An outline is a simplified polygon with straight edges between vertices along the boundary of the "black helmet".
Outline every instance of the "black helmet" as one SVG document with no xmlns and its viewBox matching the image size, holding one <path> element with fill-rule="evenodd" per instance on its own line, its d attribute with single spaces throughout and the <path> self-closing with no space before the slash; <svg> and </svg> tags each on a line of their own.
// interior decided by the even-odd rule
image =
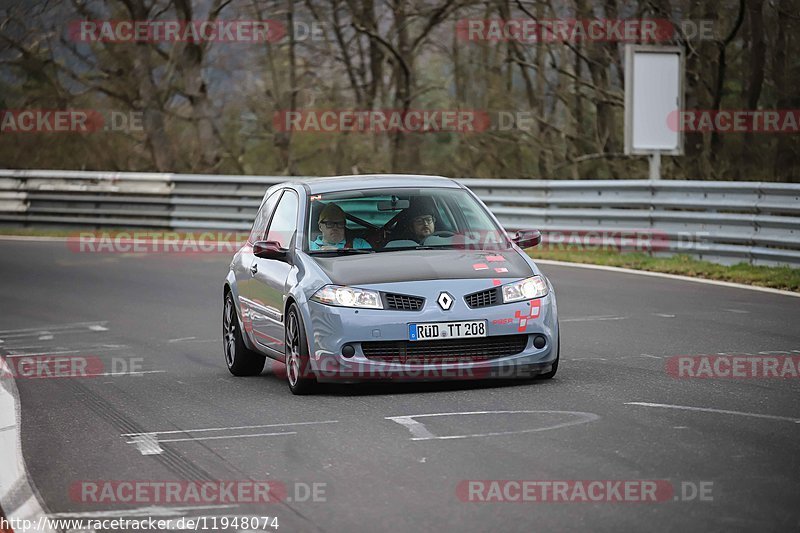
<svg viewBox="0 0 800 533">
<path fill-rule="evenodd" d="M 437 210 L 434 201 L 429 197 L 412 197 L 410 200 L 410 205 L 406 212 L 406 217 L 409 222 L 413 220 L 414 218 L 425 215 L 429 215 L 436 216 Z"/>
</svg>

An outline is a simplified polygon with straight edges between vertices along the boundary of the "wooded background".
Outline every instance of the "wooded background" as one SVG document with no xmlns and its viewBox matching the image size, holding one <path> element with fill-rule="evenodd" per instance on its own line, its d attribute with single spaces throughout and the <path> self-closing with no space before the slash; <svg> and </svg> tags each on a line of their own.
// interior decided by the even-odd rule
<svg viewBox="0 0 800 533">
<path fill-rule="evenodd" d="M 470 42 L 457 38 L 456 25 L 462 19 L 611 19 L 650 18 L 669 19 L 680 29 L 682 21 L 712 21 L 714 39 L 689 39 L 679 31 L 669 43 L 687 49 L 686 108 L 703 110 L 800 109 L 800 0 L 726 0 L 693 2 L 686 0 L 195 0 L 72 0 L 0 2 L 0 109 L 93 109 L 137 114 L 143 118 L 140 130 L 87 133 L 0 133 L 0 167 L 280 175 L 324 175 L 375 172 L 415 172 L 461 177 L 560 179 L 626 179 L 647 177 L 647 159 L 623 156 L 623 47 L 622 42 L 521 43 L 517 42 Z M 663 176 L 668 179 L 800 181 L 800 135 L 788 133 L 687 134 L 685 156 L 663 158 Z M 275 131 L 272 120 L 276 112 L 305 109 L 464 109 L 527 114 L 533 118 L 529 128 L 471 133 L 320 133 Z M 77 42 L 69 36 L 69 22 L 87 20 L 279 20 L 288 28 L 319 28 L 315 38 L 291 31 L 279 41 L 263 43 L 183 42 L 137 43 Z"/>
</svg>

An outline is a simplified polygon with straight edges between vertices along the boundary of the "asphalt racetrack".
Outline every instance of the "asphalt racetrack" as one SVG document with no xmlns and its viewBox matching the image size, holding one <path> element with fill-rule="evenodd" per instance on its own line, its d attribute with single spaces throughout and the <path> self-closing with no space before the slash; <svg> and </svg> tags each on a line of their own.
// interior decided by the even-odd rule
<svg viewBox="0 0 800 533">
<path fill-rule="evenodd" d="M 28 357 L 83 357 L 99 376 L 36 379 L 18 375 L 22 448 L 30 480 L 46 512 L 54 516 L 216 517 L 237 516 L 277 517 L 280 531 L 797 531 L 800 526 L 800 379 L 784 373 L 783 377 L 698 378 L 675 373 L 676 356 L 753 357 L 800 357 L 800 298 L 668 279 L 559 266 L 542 266 L 556 287 L 562 330 L 561 367 L 551 382 L 525 381 L 327 385 L 316 396 L 291 396 L 277 363 L 255 378 L 235 378 L 226 371 L 221 348 L 222 285 L 230 255 L 138 255 L 74 253 L 62 242 L 0 241 L 1 301 L 0 348 L 12 365 Z M 271 503 L 195 501 L 166 502 L 148 495 L 127 501 L 85 489 L 113 482 L 179 481 L 185 483 L 275 481 Z M 634 492 L 617 499 L 608 481 L 659 487 L 655 501 L 637 501 Z M 606 487 L 598 500 L 584 499 L 576 488 L 594 481 Z M 569 488 L 542 501 L 542 489 Z"/>
</svg>

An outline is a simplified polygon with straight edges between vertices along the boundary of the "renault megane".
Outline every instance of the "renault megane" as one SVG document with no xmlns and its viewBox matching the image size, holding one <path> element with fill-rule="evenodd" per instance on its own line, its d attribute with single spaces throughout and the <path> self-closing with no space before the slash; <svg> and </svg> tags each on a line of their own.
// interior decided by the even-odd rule
<svg viewBox="0 0 800 533">
<path fill-rule="evenodd" d="M 235 255 L 224 284 L 223 339 L 225 361 L 230 372 L 238 377 L 261 373 L 268 358 L 284 364 L 289 388 L 295 394 L 310 393 L 318 382 L 357 382 L 377 379 L 402 380 L 482 379 L 496 377 L 554 377 L 558 368 L 560 347 L 556 300 L 552 285 L 523 249 L 540 243 L 539 231 L 519 231 L 511 238 L 477 196 L 456 181 L 432 176 L 378 175 L 312 179 L 278 184 L 267 190 L 246 243 Z"/>
</svg>

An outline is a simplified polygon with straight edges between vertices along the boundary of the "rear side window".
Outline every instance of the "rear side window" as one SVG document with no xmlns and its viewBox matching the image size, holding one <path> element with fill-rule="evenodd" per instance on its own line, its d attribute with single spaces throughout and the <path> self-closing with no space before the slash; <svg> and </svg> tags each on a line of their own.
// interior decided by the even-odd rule
<svg viewBox="0 0 800 533">
<path fill-rule="evenodd" d="M 291 240 L 297 229 L 298 206 L 299 202 L 297 195 L 293 191 L 287 190 L 282 197 L 277 207 L 270 223 L 266 240 L 278 242 L 281 248 L 288 248 Z"/>
<path fill-rule="evenodd" d="M 275 206 L 282 192 L 279 190 L 270 195 L 257 214 L 248 241 L 252 243 L 263 240 L 266 233 L 266 229 Z"/>
</svg>

